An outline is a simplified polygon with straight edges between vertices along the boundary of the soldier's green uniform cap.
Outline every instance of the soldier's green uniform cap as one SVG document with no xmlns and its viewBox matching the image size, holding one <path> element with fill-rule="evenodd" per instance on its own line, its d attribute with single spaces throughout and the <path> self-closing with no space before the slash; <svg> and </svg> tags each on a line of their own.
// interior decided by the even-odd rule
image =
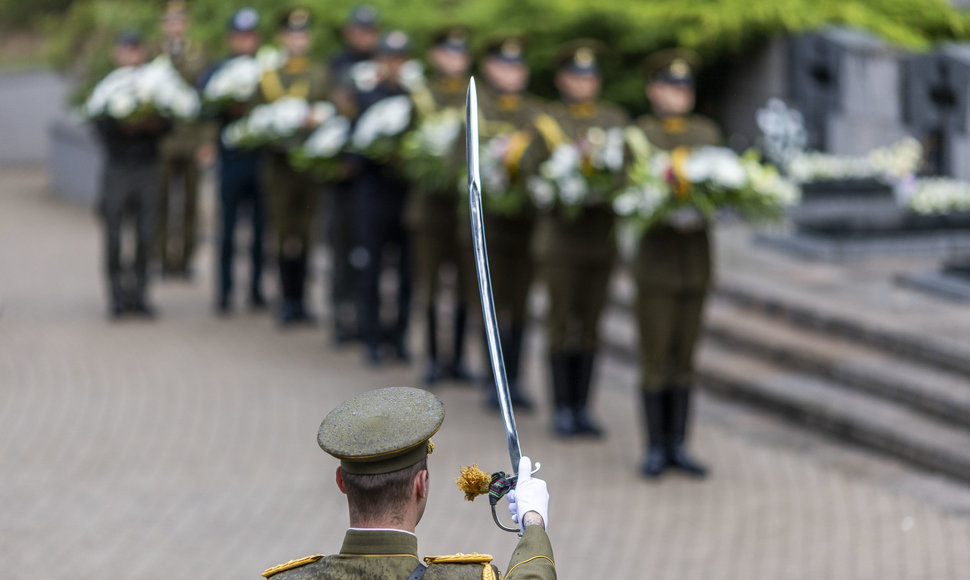
<svg viewBox="0 0 970 580">
<path fill-rule="evenodd" d="M 411 45 L 409 37 L 402 31 L 398 30 L 394 30 L 382 36 L 377 48 L 377 53 L 389 56 L 406 56 L 410 54 Z"/>
<path fill-rule="evenodd" d="M 392 387 L 367 392 L 353 397 L 330 412 L 322 422 L 318 435 L 318 443 L 323 450 L 340 460 L 342 470 L 353 474 L 370 475 L 393 472 L 411 466 L 425 458 L 434 449 L 430 439 L 440 429 L 445 413 L 443 403 L 433 394 L 420 389 L 404 387 Z"/>
<path fill-rule="evenodd" d="M 231 32 L 239 32 L 243 33 L 257 31 L 260 19 L 258 12 L 251 8 L 242 8 L 235 12 L 228 22 L 227 28 Z"/>
<path fill-rule="evenodd" d="M 468 52 L 468 43 L 469 31 L 467 27 L 458 25 L 444 27 L 437 30 L 432 36 L 432 46 L 438 48 L 442 48 L 459 52 Z"/>
<path fill-rule="evenodd" d="M 594 75 L 599 74 L 599 59 L 604 49 L 602 43 L 589 39 L 579 39 L 561 45 L 557 52 L 558 69 L 564 72 L 583 75 Z"/>
<path fill-rule="evenodd" d="M 132 47 L 139 47 L 143 45 L 143 39 L 141 35 L 137 30 L 131 29 L 123 29 L 116 38 L 115 43 L 116 46 Z"/>
<path fill-rule="evenodd" d="M 311 26 L 311 14 L 306 8 L 295 8 L 284 13 L 280 20 L 280 28 L 289 31 L 299 32 L 308 30 Z"/>
<path fill-rule="evenodd" d="M 694 52 L 682 49 L 669 49 L 652 54 L 644 61 L 643 68 L 644 76 L 650 81 L 664 82 L 669 84 L 694 86 L 694 71 L 699 67 L 700 59 Z"/>
<path fill-rule="evenodd" d="M 500 36 L 492 39 L 486 43 L 484 53 L 485 58 L 492 58 L 506 63 L 515 64 L 524 62 L 524 41 L 521 37 L 515 36 Z"/>
<path fill-rule="evenodd" d="M 379 25 L 379 12 L 377 8 L 370 5 L 365 4 L 352 7 L 348 16 L 347 25 L 360 28 L 371 29 L 376 29 Z"/>
</svg>

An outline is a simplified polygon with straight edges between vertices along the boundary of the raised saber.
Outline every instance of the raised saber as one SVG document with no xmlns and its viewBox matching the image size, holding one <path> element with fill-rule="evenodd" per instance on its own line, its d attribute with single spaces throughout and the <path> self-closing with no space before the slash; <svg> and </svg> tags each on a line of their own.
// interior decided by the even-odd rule
<svg viewBox="0 0 970 580">
<path fill-rule="evenodd" d="M 470 217 L 474 257 L 490 361 L 504 426 L 513 473 L 517 473 L 519 461 L 522 455 L 510 396 L 493 296 L 485 236 L 479 161 L 479 132 L 478 127 L 479 113 L 475 80 L 472 76 L 469 83 L 466 99 L 466 147 Z M 494 501 L 490 501 L 494 521 L 501 529 L 512 532 L 519 532 L 519 528 L 511 528 L 502 524 L 497 517 Z M 535 470 L 540 466 L 536 462 Z"/>
<path fill-rule="evenodd" d="M 469 83 L 466 99 L 466 145 L 471 231 L 476 269 L 491 366 L 506 434 L 508 447 L 513 473 L 517 472 L 521 451 L 510 396 L 493 296 L 485 236 L 481 194 L 481 184 L 479 164 L 479 133 L 478 126 L 479 114 L 475 81 L 472 76 Z"/>
</svg>

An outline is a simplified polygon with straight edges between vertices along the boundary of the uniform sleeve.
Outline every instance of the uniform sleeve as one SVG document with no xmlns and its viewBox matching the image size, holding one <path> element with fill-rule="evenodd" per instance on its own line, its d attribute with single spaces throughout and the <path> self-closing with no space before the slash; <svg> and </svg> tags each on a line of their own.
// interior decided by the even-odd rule
<svg viewBox="0 0 970 580">
<path fill-rule="evenodd" d="M 214 142 L 218 139 L 220 131 L 220 125 L 225 114 L 225 111 L 206 103 L 203 97 L 205 88 L 208 83 L 226 61 L 222 61 L 214 65 L 208 67 L 199 77 L 195 87 L 202 104 L 201 110 L 197 121 L 200 125 L 200 140 L 205 143 L 210 143 Z"/>
<path fill-rule="evenodd" d="M 511 557 L 506 575 L 506 580 L 553 580 L 557 578 L 552 547 L 547 534 L 541 526 L 535 525 L 527 527 L 519 543 Z"/>
<path fill-rule="evenodd" d="M 331 98 L 331 94 L 334 88 L 333 76 L 330 67 L 325 64 L 319 64 L 311 69 L 310 81 L 311 85 L 308 100 L 312 102 L 317 101 L 327 100 Z"/>
<path fill-rule="evenodd" d="M 696 139 L 700 144 L 715 146 L 724 146 L 724 140 L 723 134 L 718 125 L 713 121 L 704 117 L 694 116 L 693 120 L 697 127 L 696 132 L 697 132 Z"/>
</svg>

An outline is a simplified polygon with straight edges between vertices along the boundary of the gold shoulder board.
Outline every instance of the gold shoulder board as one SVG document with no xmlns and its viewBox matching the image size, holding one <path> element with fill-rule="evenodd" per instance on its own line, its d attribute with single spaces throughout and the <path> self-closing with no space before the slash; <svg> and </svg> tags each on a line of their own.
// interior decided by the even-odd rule
<svg viewBox="0 0 970 580">
<path fill-rule="evenodd" d="M 492 555 L 475 553 L 467 554 L 459 553 L 453 555 L 433 556 L 425 557 L 425 563 L 429 565 L 443 563 L 467 563 L 486 564 L 491 562 L 493 558 Z"/>
<path fill-rule="evenodd" d="M 280 565 L 265 570 L 261 575 L 265 578 L 269 578 L 276 574 L 308 564 L 316 562 L 325 556 L 321 554 L 318 554 L 290 561 Z"/>
<path fill-rule="evenodd" d="M 482 565 L 481 576 L 482 580 L 499 580 L 495 573 L 491 564 L 492 559 L 492 555 L 475 553 L 467 554 L 459 553 L 454 555 L 438 556 L 425 558 L 425 562 L 429 566 L 440 564 L 478 564 Z"/>
</svg>

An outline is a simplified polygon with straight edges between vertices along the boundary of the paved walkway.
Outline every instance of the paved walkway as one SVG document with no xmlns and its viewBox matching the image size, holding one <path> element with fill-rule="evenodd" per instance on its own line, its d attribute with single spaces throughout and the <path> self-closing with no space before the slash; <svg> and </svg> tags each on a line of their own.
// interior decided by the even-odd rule
<svg viewBox="0 0 970 580">
<path fill-rule="evenodd" d="M 202 256 L 196 283 L 159 285 L 155 295 L 163 314 L 159 322 L 106 323 L 99 262 L 99 230 L 91 212 L 57 203 L 45 193 L 42 173 L 32 170 L 0 171 L 0 481 L 0 576 L 7 578 L 256 578 L 262 569 L 293 557 L 337 550 L 346 522 L 345 506 L 332 481 L 336 464 L 316 447 L 315 434 L 321 418 L 338 401 L 370 387 L 415 384 L 416 368 L 392 366 L 378 372 L 364 369 L 358 352 L 332 350 L 323 331 L 279 332 L 267 317 L 241 313 L 226 321 L 211 315 L 211 253 Z M 634 469 L 640 450 L 630 369 L 603 365 L 596 411 L 609 425 L 609 437 L 601 442 L 559 443 L 547 435 L 547 415 L 517 417 L 525 450 L 541 462 L 553 496 L 550 527 L 561 578 L 765 579 L 957 579 L 970 571 L 970 495 L 967 490 L 795 431 L 759 415 L 702 396 L 694 447 L 713 466 L 714 476 L 703 484 L 672 475 L 653 485 L 639 479 Z M 478 392 L 448 384 L 438 390 L 449 412 L 431 462 L 433 495 L 419 531 L 422 553 L 493 552 L 503 568 L 516 538 L 493 527 L 485 501 L 464 502 L 453 483 L 459 465 L 477 462 L 489 471 L 508 468 L 499 418 L 480 411 Z M 541 394 L 546 369 L 533 356 L 529 370 L 531 392 Z"/>
</svg>

